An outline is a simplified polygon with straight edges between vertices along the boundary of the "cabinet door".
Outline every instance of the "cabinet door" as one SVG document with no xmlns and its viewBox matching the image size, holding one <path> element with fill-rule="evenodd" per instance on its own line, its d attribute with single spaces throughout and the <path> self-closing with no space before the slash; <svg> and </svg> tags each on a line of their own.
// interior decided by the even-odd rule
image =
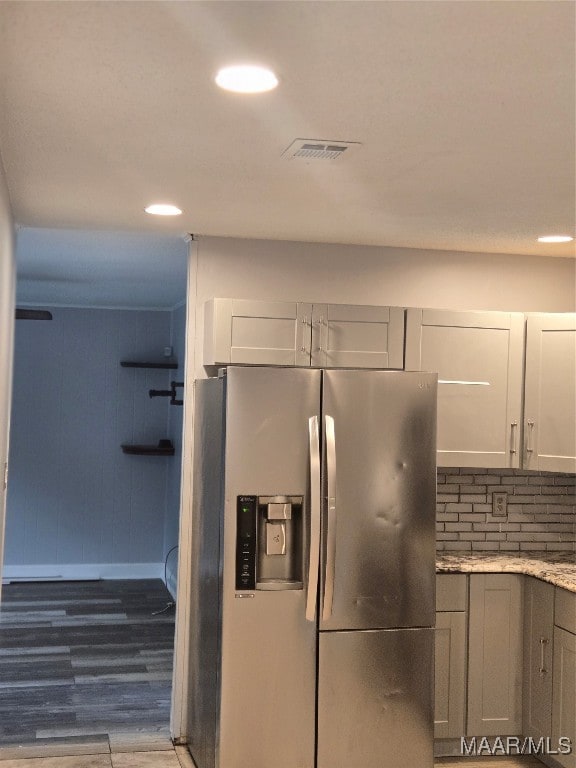
<svg viewBox="0 0 576 768">
<path fill-rule="evenodd" d="M 250 364 L 265 365 L 310 366 L 311 305 L 293 302 L 261 301 L 216 298 L 206 302 L 204 324 L 204 365 Z"/>
<path fill-rule="evenodd" d="M 312 338 L 312 365 L 324 367 L 375 368 L 403 369 L 404 332 L 404 312 L 403 308 L 391 307 L 327 304 L 313 305 Z"/>
<path fill-rule="evenodd" d="M 526 577 L 524 591 L 524 675 L 523 698 L 523 735 L 532 737 L 537 741 L 542 737 L 551 736 L 552 714 L 552 662 L 554 611 L 554 586 L 537 579 Z"/>
<path fill-rule="evenodd" d="M 408 309 L 406 335 L 406 370 L 416 370 L 438 372 L 438 449 L 437 458 L 439 466 L 490 467 L 519 467 L 519 435 L 521 411 L 522 369 L 524 318 L 520 313 L 465 312 Z"/>
<path fill-rule="evenodd" d="M 436 617 L 435 646 L 435 721 L 434 734 L 435 738 L 458 738 L 465 734 L 466 688 L 466 612 L 437 612 Z"/>
<path fill-rule="evenodd" d="M 467 734 L 471 736 L 516 735 L 522 733 L 522 576 L 509 574 L 472 574 L 470 578 L 469 633 L 468 713 Z"/>
<path fill-rule="evenodd" d="M 527 469 L 576 473 L 576 431 L 574 427 L 576 420 L 576 313 L 566 314 L 548 314 L 529 316 L 527 323 L 526 369 L 525 383 L 524 465 Z"/>
<path fill-rule="evenodd" d="M 468 605 L 468 576 L 464 573 L 443 573 L 436 576 L 436 612 L 463 612 L 467 611 Z"/>
<path fill-rule="evenodd" d="M 572 754 L 554 755 L 558 763 L 566 768 L 576 768 L 576 635 L 558 627 L 554 628 L 553 692 L 552 738 L 555 746 L 559 744 L 559 738 L 571 739 Z"/>
</svg>

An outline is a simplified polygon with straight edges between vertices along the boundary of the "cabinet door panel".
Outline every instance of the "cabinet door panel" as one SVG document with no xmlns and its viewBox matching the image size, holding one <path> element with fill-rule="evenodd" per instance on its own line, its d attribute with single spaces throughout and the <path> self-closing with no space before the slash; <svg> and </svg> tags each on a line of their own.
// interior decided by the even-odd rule
<svg viewBox="0 0 576 768">
<path fill-rule="evenodd" d="M 552 734 L 553 740 L 556 746 L 561 737 L 570 739 L 573 750 L 571 754 L 554 756 L 564 768 L 576 768 L 576 635 L 555 626 L 554 635 L 553 699 Z"/>
<path fill-rule="evenodd" d="M 528 318 L 527 326 L 524 441 L 524 465 L 527 469 L 576 473 L 576 431 L 574 427 L 576 420 L 576 313 L 536 315 Z"/>
<path fill-rule="evenodd" d="M 279 318 L 239 317 L 233 317 L 231 332 L 231 363 L 255 362 L 256 355 L 261 354 L 265 355 L 268 359 L 287 364 L 293 364 L 294 358 L 294 319 Z"/>
<path fill-rule="evenodd" d="M 400 308 L 356 305 L 315 304 L 313 310 L 312 365 L 331 367 L 370 368 L 388 368 L 403 369 L 404 321 L 404 310 Z"/>
<path fill-rule="evenodd" d="M 524 734 L 538 740 L 551 735 L 552 707 L 552 665 L 554 606 L 554 586 L 536 579 L 527 577 L 525 581 L 524 608 L 524 666 L 523 711 Z"/>
<path fill-rule="evenodd" d="M 446 612 L 462 612 L 467 610 L 468 604 L 468 576 L 463 573 L 437 574 L 436 581 L 436 609 L 437 613 Z"/>
<path fill-rule="evenodd" d="M 468 707 L 468 723 L 467 734 L 473 736 L 512 735 L 521 734 L 522 726 L 522 576 L 506 574 L 482 575 L 473 574 L 470 578 Z"/>
<path fill-rule="evenodd" d="M 438 466 L 519 467 L 519 438 L 522 376 L 523 316 L 517 313 L 456 312 L 408 309 L 407 314 L 406 351 L 406 370 L 437 371 L 439 376 L 438 399 Z"/>
<path fill-rule="evenodd" d="M 563 588 L 557 587 L 555 591 L 554 620 L 554 624 L 573 634 L 576 634 L 576 594 Z"/>
<path fill-rule="evenodd" d="M 466 612 L 439 612 L 436 616 L 435 645 L 435 723 L 434 734 L 435 738 L 458 738 L 465 734 L 466 686 Z"/>
<path fill-rule="evenodd" d="M 207 302 L 205 308 L 204 365 L 225 365 L 230 363 L 295 366 L 309 366 L 310 362 L 311 318 L 311 305 L 292 302 L 227 299 L 218 298 Z"/>
</svg>

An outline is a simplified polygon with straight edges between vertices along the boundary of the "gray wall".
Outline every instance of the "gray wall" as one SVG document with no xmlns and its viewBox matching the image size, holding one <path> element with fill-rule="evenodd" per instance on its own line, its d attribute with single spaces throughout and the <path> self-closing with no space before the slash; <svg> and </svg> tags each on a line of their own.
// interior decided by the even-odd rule
<svg viewBox="0 0 576 768">
<path fill-rule="evenodd" d="M 11 443 L 10 447 L 11 473 L 8 495 L 4 576 L 163 576 L 166 494 L 170 457 L 133 456 L 122 454 L 120 443 L 154 443 L 167 436 L 169 404 L 166 398 L 149 399 L 149 388 L 165 389 L 174 372 L 121 368 L 120 360 L 162 359 L 163 349 L 171 343 L 171 312 L 51 308 L 53 322 L 17 321 L 16 333 Z"/>
<path fill-rule="evenodd" d="M 6 495 L 4 487 L 4 469 L 8 456 L 8 439 L 10 415 L 10 401 L 14 315 L 15 277 L 15 266 L 13 225 L 7 187 L 6 186 L 2 162 L 0 156 L 0 573 L 2 569 Z"/>
</svg>

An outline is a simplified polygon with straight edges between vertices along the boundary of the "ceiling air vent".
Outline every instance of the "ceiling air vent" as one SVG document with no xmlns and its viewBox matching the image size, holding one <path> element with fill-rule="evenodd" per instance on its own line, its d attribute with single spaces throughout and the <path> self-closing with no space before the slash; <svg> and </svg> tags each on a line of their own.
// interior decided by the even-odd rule
<svg viewBox="0 0 576 768">
<path fill-rule="evenodd" d="M 297 139 L 283 152 L 282 157 L 289 159 L 320 160 L 337 160 L 344 156 L 347 156 L 362 145 L 357 142 L 350 142 L 319 140 L 304 139 Z"/>
</svg>

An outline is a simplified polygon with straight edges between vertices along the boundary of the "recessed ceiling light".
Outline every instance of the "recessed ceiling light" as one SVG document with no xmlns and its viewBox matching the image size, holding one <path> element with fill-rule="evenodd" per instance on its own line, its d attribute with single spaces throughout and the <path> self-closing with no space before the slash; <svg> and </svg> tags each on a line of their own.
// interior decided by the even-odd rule
<svg viewBox="0 0 576 768">
<path fill-rule="evenodd" d="M 538 237 L 538 241 L 544 243 L 562 243 L 571 241 L 574 239 L 572 236 L 564 235 L 551 235 L 545 236 Z"/>
<path fill-rule="evenodd" d="M 260 93 L 272 90 L 278 85 L 278 80 L 275 74 L 269 69 L 260 66 L 248 65 L 238 65 L 236 66 L 231 66 L 220 69 L 215 78 L 217 85 L 226 90 L 241 93 Z"/>
<path fill-rule="evenodd" d="M 145 212 L 149 214 L 164 216 L 174 216 L 182 214 L 182 210 L 174 205 L 168 204 L 151 204 L 145 208 Z"/>
</svg>

